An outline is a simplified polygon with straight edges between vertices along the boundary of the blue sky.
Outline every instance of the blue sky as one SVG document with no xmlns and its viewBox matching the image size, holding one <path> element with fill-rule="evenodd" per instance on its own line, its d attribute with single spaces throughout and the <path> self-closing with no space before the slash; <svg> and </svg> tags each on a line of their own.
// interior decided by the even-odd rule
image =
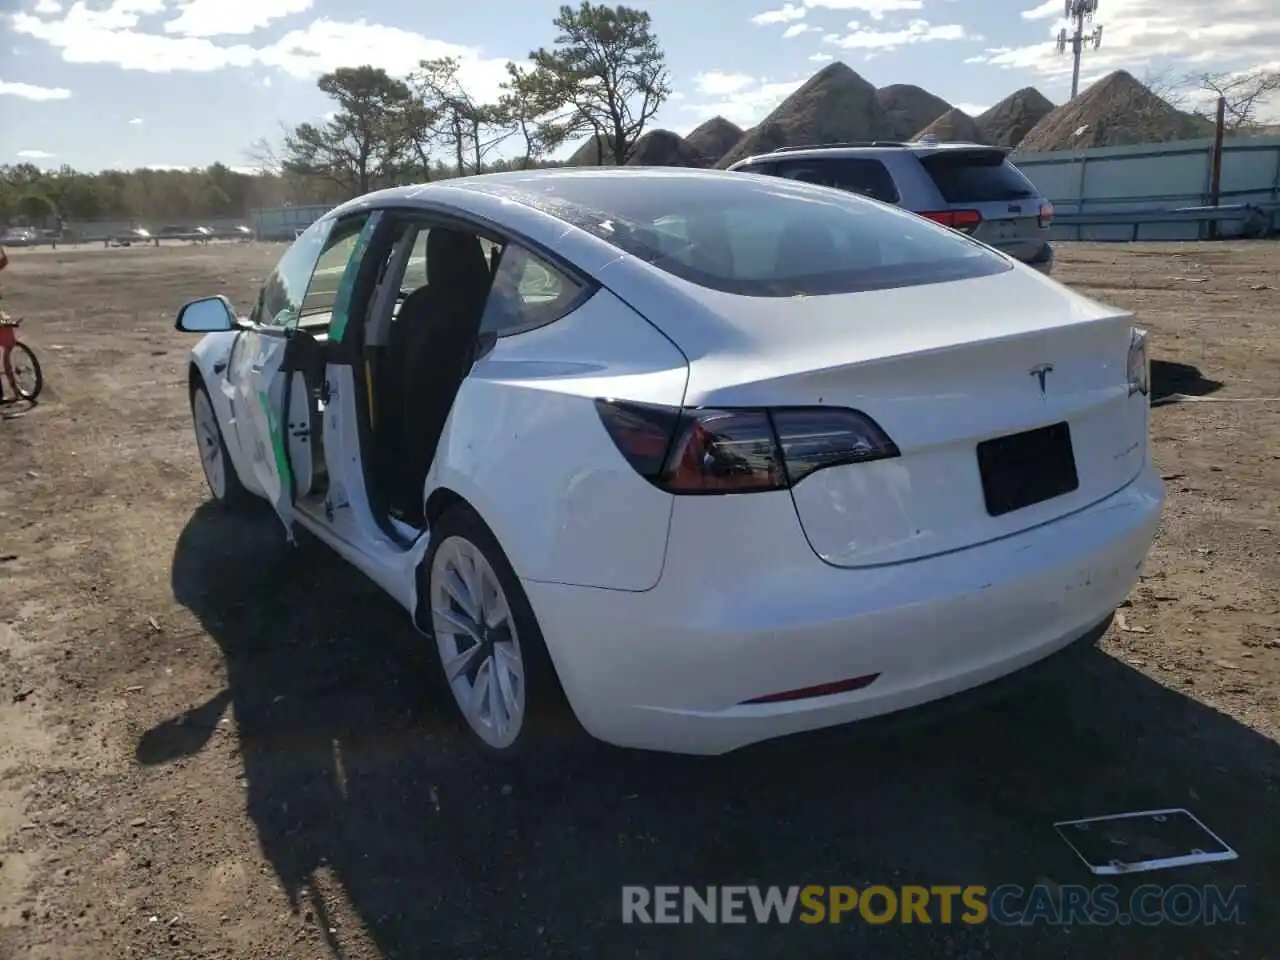
<svg viewBox="0 0 1280 960">
<path fill-rule="evenodd" d="M 464 62 L 464 76 L 477 95 L 493 94 L 507 59 L 524 59 L 530 48 L 551 42 L 557 3 L 538 0 L 431 0 L 406 3 L 366 0 L 0 0 L 0 164 L 24 161 L 84 168 L 249 164 L 244 150 L 259 137 L 277 137 L 281 125 L 316 119 L 330 107 L 314 85 L 316 75 L 335 66 L 374 63 L 402 76 L 422 58 L 454 54 Z M 657 124 L 683 133 L 717 112 L 745 126 L 759 119 L 809 75 L 834 59 L 843 61 L 876 85 L 916 83 L 971 112 L 987 107 L 1021 86 L 1034 84 L 1057 103 L 1068 93 L 1070 58 L 1056 55 L 1051 39 L 1060 25 L 1060 0 L 677 0 L 637 0 L 633 5 L 649 11 L 668 58 L 675 94 L 659 113 Z M 1086 53 L 1085 81 L 1122 66 L 1140 77 L 1167 69 L 1240 70 L 1266 64 L 1280 70 L 1280 0 L 1101 0 L 1097 21 L 1105 26 L 1103 48 Z"/>
</svg>

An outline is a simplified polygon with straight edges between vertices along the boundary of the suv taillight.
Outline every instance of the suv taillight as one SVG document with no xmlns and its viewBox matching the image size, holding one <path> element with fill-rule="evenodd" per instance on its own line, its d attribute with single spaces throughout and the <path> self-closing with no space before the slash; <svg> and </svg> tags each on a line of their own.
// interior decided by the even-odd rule
<svg viewBox="0 0 1280 960">
<path fill-rule="evenodd" d="M 1052 203 L 1046 202 L 1040 206 L 1038 218 L 1038 224 L 1040 228 L 1046 228 L 1050 227 L 1053 219 L 1054 209 Z"/>
<path fill-rule="evenodd" d="M 806 407 L 687 409 L 599 398 L 595 403 L 605 427 L 622 454 L 641 475 L 660 488 L 676 494 L 740 493 L 788 489 L 813 472 L 835 465 L 857 463 L 899 456 L 899 449 L 876 422 L 860 411 L 829 407 Z"/>
<path fill-rule="evenodd" d="M 920 215 L 946 226 L 968 233 L 973 231 L 982 221 L 982 215 L 976 210 L 961 210 L 924 212 Z"/>
</svg>

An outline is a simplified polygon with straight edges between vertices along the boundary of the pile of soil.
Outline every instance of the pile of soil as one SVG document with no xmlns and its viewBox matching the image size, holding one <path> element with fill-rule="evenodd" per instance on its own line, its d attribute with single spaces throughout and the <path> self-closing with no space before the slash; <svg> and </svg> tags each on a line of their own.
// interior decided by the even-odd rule
<svg viewBox="0 0 1280 960">
<path fill-rule="evenodd" d="M 1212 135 L 1212 123 L 1178 110 L 1156 95 L 1125 70 L 1110 74 L 1073 100 L 1054 110 L 1042 119 L 1017 146 L 1020 153 L 1044 152 L 1195 139 Z"/>
<path fill-rule="evenodd" d="M 875 98 L 889 120 L 892 138 L 896 140 L 906 140 L 948 112 L 952 108 L 948 102 L 920 87 L 908 84 L 894 84 L 878 89 Z"/>
<path fill-rule="evenodd" d="M 570 157 L 565 164 L 569 166 L 586 166 L 613 165 L 613 152 L 610 145 L 610 138 L 603 135 L 594 135 L 586 140 Z"/>
<path fill-rule="evenodd" d="M 712 167 L 742 139 L 744 131 L 735 124 L 719 115 L 706 121 L 697 127 L 685 137 L 685 143 L 699 155 L 702 161 L 701 166 Z"/>
<path fill-rule="evenodd" d="M 784 101 L 716 164 L 722 168 L 753 154 L 766 153 L 779 147 L 893 139 L 892 125 L 878 101 L 876 88 L 843 63 L 835 62 L 816 74 Z"/>
<path fill-rule="evenodd" d="M 917 132 L 912 139 L 919 140 L 931 135 L 943 142 L 964 142 L 985 144 L 989 141 L 976 121 L 958 108 L 952 108 L 922 129 Z"/>
<path fill-rule="evenodd" d="M 633 147 L 632 155 L 626 164 L 632 166 L 672 166 L 685 167 L 708 166 L 703 159 L 703 154 L 694 148 L 683 138 L 671 131 L 659 129 L 643 134 Z"/>
<path fill-rule="evenodd" d="M 1055 105 L 1035 87 L 1026 87 L 1015 92 L 976 117 L 976 122 L 991 144 L 1012 148 L 1017 147 L 1036 125 L 1055 109 Z"/>
</svg>

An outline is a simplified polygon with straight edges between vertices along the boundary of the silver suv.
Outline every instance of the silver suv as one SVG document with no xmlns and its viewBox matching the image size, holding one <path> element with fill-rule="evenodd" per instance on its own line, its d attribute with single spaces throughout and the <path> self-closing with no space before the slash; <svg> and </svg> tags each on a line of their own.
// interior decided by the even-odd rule
<svg viewBox="0 0 1280 960">
<path fill-rule="evenodd" d="M 784 177 L 859 193 L 906 209 L 956 229 L 1048 275 L 1055 255 L 1048 238 L 1054 207 L 1008 159 L 1006 149 L 970 143 L 944 143 L 925 140 L 911 143 L 881 142 L 781 148 L 771 153 L 749 157 L 731 165 L 728 170 Z"/>
</svg>

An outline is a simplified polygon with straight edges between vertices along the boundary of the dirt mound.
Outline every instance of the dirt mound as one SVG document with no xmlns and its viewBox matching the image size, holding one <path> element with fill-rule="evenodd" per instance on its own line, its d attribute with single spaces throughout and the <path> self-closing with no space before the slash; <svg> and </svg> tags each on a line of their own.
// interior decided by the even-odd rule
<svg viewBox="0 0 1280 960">
<path fill-rule="evenodd" d="M 1019 152 L 1043 152 L 1193 139 L 1211 135 L 1212 123 L 1178 110 L 1157 96 L 1126 71 L 1120 70 L 1110 74 L 1073 100 L 1057 108 L 1043 118 L 1018 145 Z"/>
<path fill-rule="evenodd" d="M 720 116 L 716 116 L 706 121 L 693 130 L 685 139 L 685 143 L 702 157 L 704 166 L 711 167 L 743 138 L 744 131 L 735 124 Z"/>
<path fill-rule="evenodd" d="M 632 155 L 626 164 L 633 166 L 707 166 L 700 151 L 696 150 L 683 138 L 671 131 L 659 129 L 643 134 L 633 147 Z"/>
<path fill-rule="evenodd" d="M 927 136 L 932 136 L 943 142 L 956 142 L 989 143 L 984 133 L 974 119 L 957 108 L 952 108 L 917 133 L 912 139 L 919 140 Z"/>
<path fill-rule="evenodd" d="M 896 140 L 906 140 L 948 112 L 952 107 L 947 101 L 917 86 L 908 84 L 894 84 L 878 89 L 875 98 L 889 120 L 892 138 Z"/>
<path fill-rule="evenodd" d="M 876 98 L 876 89 L 845 64 L 836 61 L 816 74 L 784 101 L 716 164 L 722 168 L 753 154 L 762 153 L 784 146 L 892 139 L 892 126 Z"/>
<path fill-rule="evenodd" d="M 570 157 L 565 163 L 569 166 L 584 166 L 613 165 L 613 154 L 608 138 L 603 135 L 595 135 L 587 139 Z"/>
<path fill-rule="evenodd" d="M 978 125 L 991 144 L 1013 148 L 1017 146 L 1035 126 L 1055 109 L 1055 105 L 1034 87 L 1027 87 L 1015 92 L 975 118 Z"/>
</svg>

